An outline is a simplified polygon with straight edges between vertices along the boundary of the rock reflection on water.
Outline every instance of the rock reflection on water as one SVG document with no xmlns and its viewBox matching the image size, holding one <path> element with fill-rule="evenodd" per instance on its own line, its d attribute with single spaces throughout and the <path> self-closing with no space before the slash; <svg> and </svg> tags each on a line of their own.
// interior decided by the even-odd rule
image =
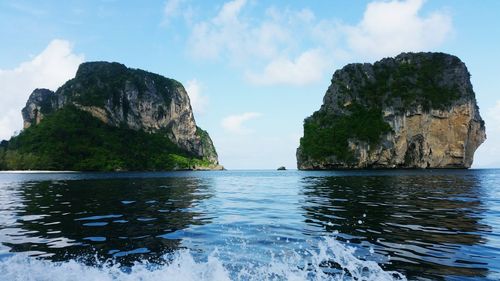
<svg viewBox="0 0 500 281">
<path fill-rule="evenodd" d="M 302 181 L 304 185 L 305 202 L 304 206 L 306 221 L 315 231 L 322 227 L 327 234 L 338 230 L 340 239 L 374 249 L 375 253 L 390 256 L 390 260 L 385 266 L 389 269 L 405 269 L 407 276 L 436 278 L 436 276 L 486 276 L 488 271 L 488 260 L 493 258 L 476 246 L 485 243 L 485 239 L 480 233 L 490 232 L 491 228 L 481 222 L 484 210 L 481 200 L 483 196 L 479 187 L 479 179 L 475 176 L 428 175 L 390 176 L 365 176 L 305 177 Z"/>
<path fill-rule="evenodd" d="M 27 182 L 16 184 L 2 190 L 2 202 L 0 228 L 0 240 L 13 252 L 27 252 L 35 256 L 47 257 L 54 260 L 66 260 L 71 257 L 86 258 L 89 263 L 112 257 L 126 263 L 141 258 L 155 258 L 162 254 L 176 250 L 180 245 L 180 239 L 166 238 L 168 234 L 181 230 L 191 225 L 199 225 L 210 222 L 210 218 L 196 211 L 196 207 L 199 202 L 213 196 L 203 179 L 174 177 L 174 178 L 88 180 Z M 133 260 L 128 258 L 132 254 L 136 254 Z"/>
<path fill-rule="evenodd" d="M 151 173 L 112 173 L 0 174 L 0 261 L 20 252 L 57 261 L 77 260 L 94 265 L 110 258 L 112 263 L 124 268 L 134 262 L 152 261 L 163 263 L 174 255 L 162 256 L 166 253 L 182 253 L 176 249 L 187 249 L 188 255 L 206 264 L 215 251 L 218 259 L 233 275 L 272 265 L 281 265 L 290 270 L 303 269 L 314 263 L 327 273 L 344 272 L 341 266 L 326 256 L 326 262 L 316 263 L 312 260 L 323 242 L 334 233 L 343 245 L 355 246 L 357 259 L 379 262 L 385 269 L 401 272 L 413 280 L 498 280 L 500 270 L 500 170 L 442 171 L 432 170 L 412 171 L 335 171 L 331 172 L 273 171 L 242 171 Z M 276 272 L 279 268 L 270 268 L 265 274 Z"/>
</svg>

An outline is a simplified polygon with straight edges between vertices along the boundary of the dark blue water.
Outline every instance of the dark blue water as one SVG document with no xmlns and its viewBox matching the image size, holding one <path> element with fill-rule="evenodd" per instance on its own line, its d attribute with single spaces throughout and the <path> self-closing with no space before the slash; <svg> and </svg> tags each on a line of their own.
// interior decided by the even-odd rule
<svg viewBox="0 0 500 281">
<path fill-rule="evenodd" d="M 0 280 L 393 280 L 500 280 L 500 170 L 428 170 L 424 171 L 387 171 L 325 172 L 267 171 L 177 172 L 165 173 L 0 173 Z"/>
</svg>

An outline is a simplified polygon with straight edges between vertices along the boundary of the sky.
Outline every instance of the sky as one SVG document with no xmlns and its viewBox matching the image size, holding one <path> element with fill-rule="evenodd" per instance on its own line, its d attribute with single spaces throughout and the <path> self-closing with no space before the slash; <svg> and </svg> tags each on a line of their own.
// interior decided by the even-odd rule
<svg viewBox="0 0 500 281">
<path fill-rule="evenodd" d="M 500 1 L 493 0 L 473 1 L 464 0 L 348 1 L 318 0 L 314 1 L 256 0 L 211 1 L 181 0 L 119 1 L 111 0 L 17 1 L 0 0 L 0 126 L 0 139 L 8 139 L 22 129 L 21 110 L 30 94 L 36 88 L 56 89 L 75 75 L 78 65 L 85 61 L 114 61 L 163 75 L 182 82 L 190 97 L 197 124 L 210 133 L 219 155 L 219 162 L 229 169 L 274 169 L 280 166 L 296 168 L 295 152 L 303 132 L 303 120 L 319 108 L 334 71 L 349 63 L 374 61 L 408 51 L 440 51 L 458 56 L 468 67 L 482 116 L 486 123 L 487 141 L 477 150 L 473 167 L 478 168 L 500 167 L 500 96 L 498 92 L 500 79 L 500 16 Z"/>
</svg>

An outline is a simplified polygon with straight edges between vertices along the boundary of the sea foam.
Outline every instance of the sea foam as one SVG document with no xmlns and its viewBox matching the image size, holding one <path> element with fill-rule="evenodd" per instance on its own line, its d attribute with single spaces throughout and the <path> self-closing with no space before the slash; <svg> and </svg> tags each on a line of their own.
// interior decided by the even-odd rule
<svg viewBox="0 0 500 281">
<path fill-rule="evenodd" d="M 290 280 L 294 281 L 303 280 L 381 280 L 407 280 L 401 273 L 385 271 L 374 261 L 366 261 L 358 258 L 354 255 L 355 249 L 344 245 L 333 238 L 327 238 L 318 244 L 315 250 L 308 250 L 307 258 L 296 253 L 285 255 L 274 255 L 269 264 L 263 265 L 250 264 L 242 266 L 235 266 L 230 262 L 223 262 L 221 253 L 215 251 L 203 260 L 196 260 L 188 250 L 181 250 L 172 255 L 165 256 L 162 263 L 137 262 L 132 267 L 124 267 L 112 262 L 105 263 L 100 266 L 89 266 L 75 260 L 71 260 L 64 262 L 56 262 L 24 256 L 20 254 L 0 260 L 0 274 L 2 280 L 31 281 L 59 281 L 63 280 L 80 281 L 112 281 L 116 280 L 131 281 L 176 280 L 197 281 L 212 280 L 217 281 L 246 280 L 251 281 L 256 280 Z M 333 269 L 329 268 L 333 264 Z"/>
</svg>

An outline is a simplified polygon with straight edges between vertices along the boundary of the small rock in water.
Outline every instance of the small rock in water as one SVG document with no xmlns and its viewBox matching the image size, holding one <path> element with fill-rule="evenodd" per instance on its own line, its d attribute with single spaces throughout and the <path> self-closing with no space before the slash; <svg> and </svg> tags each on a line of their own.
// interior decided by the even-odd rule
<svg viewBox="0 0 500 281">
<path fill-rule="evenodd" d="M 276 170 L 286 170 L 286 168 L 287 167 L 281 166 Z"/>
</svg>

